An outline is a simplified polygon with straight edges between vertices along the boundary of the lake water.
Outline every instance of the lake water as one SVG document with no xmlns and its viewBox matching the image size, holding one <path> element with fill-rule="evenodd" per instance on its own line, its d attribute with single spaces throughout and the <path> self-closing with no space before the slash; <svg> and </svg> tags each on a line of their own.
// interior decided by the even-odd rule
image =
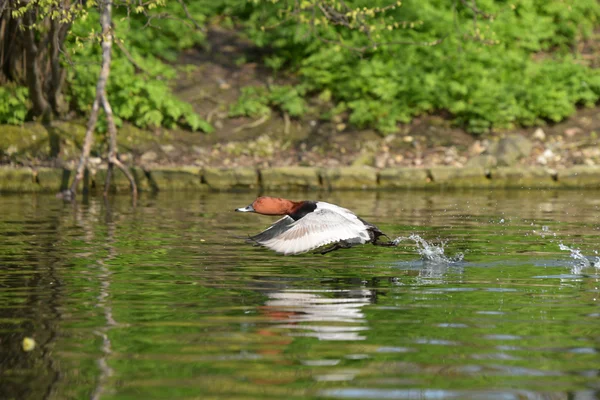
<svg viewBox="0 0 600 400">
<path fill-rule="evenodd" d="M 0 196 L 0 399 L 289 399 L 312 398 L 339 399 L 594 399 L 600 397 L 600 271 L 595 266 L 600 248 L 600 193 L 569 191 L 481 191 L 464 193 L 443 192 L 319 193 L 288 195 L 294 199 L 323 199 L 349 208 L 393 237 L 405 237 L 396 248 L 363 246 L 322 255 L 281 256 L 245 243 L 244 238 L 265 228 L 274 218 L 231 211 L 252 202 L 256 194 L 208 194 L 190 193 L 143 195 L 133 208 L 129 197 L 78 199 L 78 204 L 65 204 L 50 195 Z M 35 349 L 24 352 L 23 338 L 35 339 Z"/>
</svg>

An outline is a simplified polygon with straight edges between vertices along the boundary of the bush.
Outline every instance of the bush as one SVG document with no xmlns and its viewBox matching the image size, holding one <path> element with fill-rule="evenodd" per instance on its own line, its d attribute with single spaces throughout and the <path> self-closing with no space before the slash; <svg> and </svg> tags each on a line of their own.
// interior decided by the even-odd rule
<svg viewBox="0 0 600 400">
<path fill-rule="evenodd" d="M 509 128 L 515 125 L 531 125 L 546 121 L 558 121 L 573 113 L 577 105 L 593 105 L 600 98 L 600 73 L 588 67 L 571 49 L 579 40 L 590 37 L 600 15 L 600 7 L 595 0 L 560 1 L 522 0 L 512 7 L 501 1 L 478 0 L 477 26 L 473 25 L 474 11 L 458 2 L 455 15 L 452 2 L 437 0 L 406 2 L 401 6 L 368 19 L 372 38 L 382 44 L 375 48 L 364 33 L 334 24 L 319 22 L 311 32 L 310 22 L 298 25 L 298 21 L 310 19 L 309 12 L 297 14 L 281 6 L 281 2 L 258 1 L 246 21 L 247 33 L 258 45 L 269 46 L 274 53 L 271 57 L 299 74 L 305 87 L 312 92 L 330 91 L 336 101 L 346 103 L 350 111 L 350 122 L 359 126 L 374 126 L 384 133 L 394 131 L 398 122 L 406 122 L 416 115 L 444 110 L 451 112 L 457 122 L 476 134 L 492 128 Z M 354 8 L 372 8 L 391 4 L 391 1 L 346 1 Z M 441 43 L 433 45 L 394 45 L 390 43 L 405 41 L 431 43 L 441 39 Z M 286 13 L 291 21 L 282 23 L 278 13 Z M 367 46 L 367 52 L 347 50 Z M 484 13 L 494 18 L 483 18 Z"/>
<path fill-rule="evenodd" d="M 271 107 L 287 113 L 293 117 L 297 117 L 303 114 L 306 110 L 306 103 L 302 96 L 304 93 L 300 86 L 294 87 L 287 85 L 271 85 L 268 89 L 261 87 L 246 87 L 241 89 L 241 94 L 236 103 L 232 104 L 229 111 L 229 116 L 234 117 L 241 116 L 258 117 L 270 114 Z"/>
<path fill-rule="evenodd" d="M 30 107 L 28 97 L 28 89 L 24 87 L 7 85 L 8 86 L 0 87 L 0 123 L 5 123 L 17 125 L 24 122 Z"/>
</svg>

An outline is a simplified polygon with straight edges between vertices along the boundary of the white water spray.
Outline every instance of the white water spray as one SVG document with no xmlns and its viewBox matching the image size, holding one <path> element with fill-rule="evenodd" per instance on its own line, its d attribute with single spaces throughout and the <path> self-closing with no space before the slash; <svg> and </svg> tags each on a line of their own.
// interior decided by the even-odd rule
<svg viewBox="0 0 600 400">
<path fill-rule="evenodd" d="M 572 248 L 567 246 L 562 243 L 559 243 L 559 249 L 565 251 L 569 251 L 571 257 L 575 262 L 571 270 L 572 274 L 577 274 L 581 273 L 584 268 L 588 268 L 593 266 L 600 269 L 600 257 L 595 257 L 593 260 L 583 255 L 580 249 Z"/>
<path fill-rule="evenodd" d="M 412 234 L 408 237 L 398 237 L 392 242 L 396 245 L 405 240 L 412 240 L 416 245 L 417 249 L 417 253 L 421 256 L 424 261 L 436 264 L 448 264 L 462 261 L 464 257 L 464 253 L 458 253 L 451 257 L 448 257 L 445 253 L 445 246 L 447 242 L 443 241 L 438 244 L 428 242 L 417 234 Z"/>
</svg>

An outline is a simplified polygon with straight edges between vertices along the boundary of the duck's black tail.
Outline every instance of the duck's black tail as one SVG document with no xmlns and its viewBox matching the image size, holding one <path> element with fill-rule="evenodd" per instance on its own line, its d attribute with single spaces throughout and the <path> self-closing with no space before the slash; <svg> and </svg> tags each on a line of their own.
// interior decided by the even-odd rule
<svg viewBox="0 0 600 400">
<path fill-rule="evenodd" d="M 373 238 L 371 242 L 372 244 L 377 246 L 392 247 L 397 245 L 396 241 L 391 240 L 391 238 L 382 232 L 378 229 L 376 231 L 370 230 L 371 234 L 372 232 Z M 380 241 L 381 237 L 385 237 L 388 241 Z"/>
<path fill-rule="evenodd" d="M 389 240 L 382 242 L 377 240 L 373 242 L 372 243 L 372 244 L 377 246 L 392 247 L 397 246 L 397 244 L 396 242 L 391 240 L 387 235 L 381 235 L 384 236 Z"/>
</svg>

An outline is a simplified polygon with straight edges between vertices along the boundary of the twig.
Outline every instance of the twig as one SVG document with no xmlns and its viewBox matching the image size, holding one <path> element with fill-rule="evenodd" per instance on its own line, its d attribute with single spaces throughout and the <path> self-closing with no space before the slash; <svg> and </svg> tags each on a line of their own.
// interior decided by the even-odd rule
<svg viewBox="0 0 600 400">
<path fill-rule="evenodd" d="M 487 13 L 479 9 L 476 4 L 475 0 L 471 0 L 471 4 L 470 4 L 465 0 L 460 0 L 463 5 L 471 10 L 474 14 L 479 15 L 485 19 L 489 19 L 493 17 L 493 15 Z"/>
<path fill-rule="evenodd" d="M 191 21 L 198 30 L 203 30 L 203 29 L 198 23 L 191 15 L 184 1 L 182 0 L 177 0 L 178 2 L 182 7 L 185 13 L 187 18 Z"/>
<path fill-rule="evenodd" d="M 287 135 L 289 134 L 290 128 L 290 118 L 288 113 L 286 112 L 285 111 L 283 115 L 284 117 L 284 134 Z"/>
<path fill-rule="evenodd" d="M 247 129 L 251 129 L 257 127 L 261 125 L 269 120 L 270 116 L 268 113 L 267 115 L 265 115 L 259 119 L 250 123 L 243 125 L 240 126 L 234 129 L 233 130 L 234 133 L 237 133 L 243 130 Z"/>
<path fill-rule="evenodd" d="M 133 57 L 126 48 L 119 40 L 115 40 L 114 42 L 115 42 L 121 51 L 129 61 L 134 67 L 136 73 L 141 73 L 139 72 L 148 73 L 148 71 L 147 71 L 134 60 Z"/>
<path fill-rule="evenodd" d="M 205 118 L 208 123 L 212 123 L 212 117 L 220 110 L 221 106 L 222 105 L 218 105 L 218 106 L 210 110 L 207 114 L 206 118 Z"/>
</svg>

